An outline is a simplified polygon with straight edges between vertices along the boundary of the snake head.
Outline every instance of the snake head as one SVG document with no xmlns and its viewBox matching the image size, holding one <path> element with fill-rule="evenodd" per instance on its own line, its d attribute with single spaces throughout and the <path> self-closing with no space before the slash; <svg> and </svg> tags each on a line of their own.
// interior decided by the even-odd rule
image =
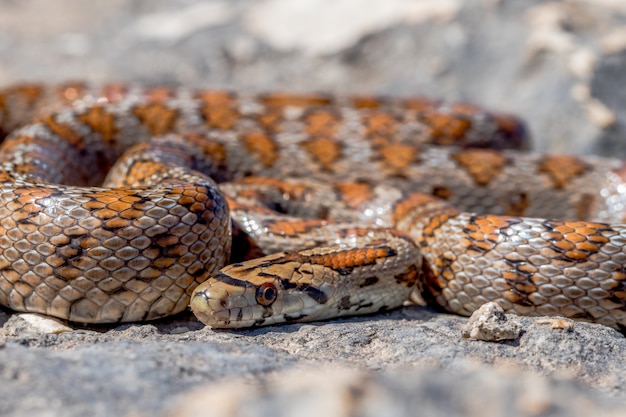
<svg viewBox="0 0 626 417">
<path fill-rule="evenodd" d="M 319 272 L 314 271 L 311 264 L 302 264 L 291 254 L 284 252 L 254 260 L 227 266 L 196 288 L 192 295 L 190 306 L 200 321 L 213 328 L 231 328 L 250 327 L 295 321 L 319 319 L 318 311 L 323 310 L 334 290 L 330 285 L 324 284 L 321 279 L 315 279 Z"/>
<path fill-rule="evenodd" d="M 293 252 L 284 252 L 228 266 L 196 288 L 191 299 L 191 307 L 195 315 L 208 326 L 216 328 L 229 328 L 250 327 L 288 322 L 321 320 L 342 316 L 373 313 L 399 306 L 407 299 L 417 279 L 421 263 L 417 248 L 409 240 L 396 236 L 390 236 L 390 240 L 374 243 L 358 248 L 332 247 L 321 247 Z"/>
</svg>

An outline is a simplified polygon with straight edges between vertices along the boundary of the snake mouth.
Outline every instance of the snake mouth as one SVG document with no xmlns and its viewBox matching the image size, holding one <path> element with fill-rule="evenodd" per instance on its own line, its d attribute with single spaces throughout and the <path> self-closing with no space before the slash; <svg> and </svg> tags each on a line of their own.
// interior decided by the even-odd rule
<svg viewBox="0 0 626 417">
<path fill-rule="evenodd" d="M 201 288 L 199 286 L 192 295 L 190 302 L 190 306 L 193 312 L 199 320 L 209 327 L 215 327 L 219 328 L 228 326 L 232 320 L 231 308 L 229 300 L 229 294 L 223 288 L 217 287 L 205 286 Z"/>
<path fill-rule="evenodd" d="M 254 306 L 225 308 L 220 310 L 212 309 L 211 305 L 221 301 L 214 298 L 206 291 L 202 290 L 194 294 L 190 302 L 190 306 L 193 312 L 200 321 L 210 328 L 217 329 L 229 329 L 248 328 L 278 324 L 286 322 L 299 321 L 307 315 L 297 315 L 291 316 L 283 314 L 275 314 L 269 309 L 258 306 Z M 262 310 L 262 316 L 258 315 Z"/>
<path fill-rule="evenodd" d="M 190 301 L 190 307 L 197 318 L 203 323 L 209 326 L 211 325 L 207 324 L 213 321 L 211 317 L 211 312 L 207 307 L 209 300 L 208 296 L 203 292 L 194 293 Z"/>
</svg>

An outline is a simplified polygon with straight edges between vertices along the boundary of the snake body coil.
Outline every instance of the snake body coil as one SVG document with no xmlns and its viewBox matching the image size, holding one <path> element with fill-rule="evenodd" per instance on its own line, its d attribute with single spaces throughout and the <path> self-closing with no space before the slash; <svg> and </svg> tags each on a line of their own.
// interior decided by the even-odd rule
<svg viewBox="0 0 626 417">
<path fill-rule="evenodd" d="M 626 325 L 626 229 L 623 225 L 625 167 L 621 161 L 606 158 L 539 155 L 504 149 L 526 147 L 522 125 L 510 116 L 494 114 L 466 104 L 448 105 L 422 99 L 383 99 L 313 95 L 237 95 L 226 92 L 158 88 L 138 89 L 114 85 L 95 90 L 78 84 L 52 88 L 19 85 L 0 92 L 0 132 L 9 133 L 0 150 L 0 303 L 15 310 L 37 312 L 80 322 L 108 322 L 148 320 L 181 312 L 190 303 L 199 319 L 214 327 L 236 327 L 325 318 L 386 310 L 401 304 L 417 285 L 426 301 L 465 316 L 487 301 L 497 301 L 506 311 L 532 315 L 559 315 L 616 326 Z M 231 220 L 234 264 L 219 271 L 227 262 L 231 249 Z M 238 261 L 268 254 L 266 258 Z"/>
</svg>

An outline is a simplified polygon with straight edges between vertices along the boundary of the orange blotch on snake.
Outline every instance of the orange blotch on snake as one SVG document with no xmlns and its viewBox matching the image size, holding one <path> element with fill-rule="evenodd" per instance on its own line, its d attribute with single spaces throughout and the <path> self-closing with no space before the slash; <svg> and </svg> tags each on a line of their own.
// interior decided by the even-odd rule
<svg viewBox="0 0 626 417">
<path fill-rule="evenodd" d="M 194 204 L 195 200 L 193 197 L 189 196 L 185 196 L 178 199 L 179 204 L 186 205 Z"/>
<path fill-rule="evenodd" d="M 564 234 L 570 233 L 574 231 L 574 227 L 571 227 L 566 224 L 567 223 L 563 223 L 559 225 L 558 225 L 552 229 L 555 231 Z"/>
<path fill-rule="evenodd" d="M 131 205 L 129 203 L 123 202 L 121 199 L 119 200 L 109 204 L 109 208 L 117 212 L 120 212 L 125 210 L 131 208 Z"/>
<path fill-rule="evenodd" d="M 553 240 L 552 245 L 562 250 L 567 251 L 571 250 L 575 248 L 574 244 L 565 240 L 557 240 L 559 241 L 554 241 Z"/>
<path fill-rule="evenodd" d="M 331 171 L 333 163 L 341 157 L 342 153 L 342 148 L 341 144 L 327 137 L 319 137 L 301 143 L 301 147 L 307 151 L 316 161 L 324 171 Z"/>
<path fill-rule="evenodd" d="M 22 201 L 21 199 L 26 198 L 24 199 L 33 198 L 44 198 L 49 196 L 54 193 L 54 190 L 46 187 L 31 187 L 27 188 L 18 188 L 14 189 L 14 193 L 20 196 L 17 201 Z"/>
<path fill-rule="evenodd" d="M 599 229 L 601 230 L 606 228 L 607 226 L 604 224 L 590 223 L 584 222 L 580 222 L 581 226 L 578 227 L 577 232 L 583 234 L 587 236 L 595 234 L 597 234 Z"/>
<path fill-rule="evenodd" d="M 587 236 L 588 241 L 602 244 L 607 243 L 610 241 L 607 237 L 600 235 L 589 235 L 591 236 Z"/>
<path fill-rule="evenodd" d="M 103 220 L 110 219 L 117 216 L 117 212 L 113 210 L 109 209 L 100 209 L 93 212 L 92 213 L 92 214 L 95 218 Z"/>
<path fill-rule="evenodd" d="M 452 215 L 446 214 L 439 215 L 431 217 L 428 223 L 424 226 L 423 231 L 424 235 L 428 237 L 434 236 L 435 232 L 452 217 L 453 213 Z"/>
<path fill-rule="evenodd" d="M 381 260 L 395 255 L 386 247 L 375 247 L 371 248 L 348 249 L 335 252 L 328 254 L 302 256 L 303 260 L 310 263 L 325 266 L 336 270 L 353 268 L 376 263 L 377 260 Z"/>
<path fill-rule="evenodd" d="M 451 158 L 457 162 L 460 167 L 464 168 L 473 179 L 478 186 L 487 186 L 502 170 L 508 161 L 499 153 L 493 150 L 473 149 L 467 149 L 451 155 Z"/>
<path fill-rule="evenodd" d="M 588 241 L 582 241 L 584 242 L 580 242 L 575 245 L 576 249 L 590 253 L 599 251 L 600 247 Z"/>
<path fill-rule="evenodd" d="M 42 91 L 41 87 L 35 84 L 22 84 L 17 86 L 14 91 L 23 96 L 27 99 L 28 105 L 31 106 L 41 97 Z"/>
<path fill-rule="evenodd" d="M 506 280 L 511 282 L 522 281 L 522 282 L 527 280 L 527 278 L 521 274 L 515 271 L 503 271 L 502 276 L 502 278 L 506 279 Z"/>
<path fill-rule="evenodd" d="M 524 301 L 524 297 L 523 297 L 519 294 L 518 293 L 511 290 L 503 292 L 503 297 L 508 301 L 514 304 L 516 304 L 520 303 Z"/>
<path fill-rule="evenodd" d="M 132 111 L 153 136 L 165 134 L 172 131 L 178 116 L 178 111 L 172 109 L 161 103 L 155 102 L 137 107 Z"/>
<path fill-rule="evenodd" d="M 125 219 L 136 219 L 144 215 L 143 211 L 139 210 L 129 209 L 123 211 L 119 213 L 120 217 L 124 218 Z"/>
<path fill-rule="evenodd" d="M 412 193 L 394 204 L 392 215 L 394 223 L 395 224 L 406 217 L 411 212 L 424 206 L 440 202 L 434 197 L 420 193 Z M 450 216 L 456 213 L 456 210 L 451 209 L 446 211 L 445 215 L 435 218 L 430 222 L 434 225 L 425 227 L 431 229 L 435 227 Z"/>
<path fill-rule="evenodd" d="M 78 119 L 87 125 L 96 132 L 100 133 L 105 142 L 113 142 L 118 130 L 115 124 L 115 116 L 109 113 L 102 107 L 95 106 L 85 113 L 78 116 Z"/>
<path fill-rule="evenodd" d="M 586 252 L 584 252 L 576 250 L 571 250 L 573 251 L 568 251 L 563 254 L 570 259 L 578 261 L 582 261 L 587 259 L 588 256 Z"/>
<path fill-rule="evenodd" d="M 578 242 L 582 242 L 586 240 L 586 237 L 579 233 L 568 233 L 564 235 L 564 238 L 568 241 L 576 243 Z"/>
<path fill-rule="evenodd" d="M 308 135 L 314 137 L 323 137 L 332 138 L 336 136 L 339 125 L 339 116 L 329 111 L 314 111 L 305 116 L 305 130 Z"/>
<path fill-rule="evenodd" d="M 327 105 L 332 104 L 332 99 L 328 96 L 317 94 L 305 94 L 283 93 L 276 92 L 278 93 L 270 93 L 262 95 L 259 98 L 261 102 L 269 106 L 285 107 L 287 106 L 300 107 L 304 107 L 320 105 Z"/>
<path fill-rule="evenodd" d="M 119 195 L 116 194 L 115 191 L 105 191 L 101 193 L 96 193 L 92 194 L 92 199 L 99 202 L 106 204 L 114 203 L 115 202 L 119 199 Z"/>
<path fill-rule="evenodd" d="M 44 208 L 39 205 L 30 203 L 25 205 L 24 204 L 23 210 L 30 214 L 40 212 L 44 210 Z"/>
<path fill-rule="evenodd" d="M 15 200 L 23 206 L 33 201 L 33 197 L 29 194 L 23 194 Z M 19 196 L 19 193 L 15 193 L 18 194 Z"/>
<path fill-rule="evenodd" d="M 335 269 L 344 268 L 349 268 L 362 265 L 372 265 L 377 259 L 382 257 L 383 253 L 374 249 L 359 249 L 361 250 L 342 251 L 327 259 L 330 261 L 327 265 Z"/>
<path fill-rule="evenodd" d="M 202 101 L 208 105 L 212 106 L 216 106 L 233 105 L 235 102 L 235 95 L 227 91 L 217 90 L 208 90 L 206 91 L 201 91 L 195 94 L 195 97 Z"/>
<path fill-rule="evenodd" d="M 245 134 L 241 139 L 248 152 L 249 152 L 257 157 L 263 166 L 268 167 L 272 167 L 278 158 L 278 152 L 279 150 L 277 144 L 268 136 L 260 132 Z"/>
<path fill-rule="evenodd" d="M 547 174 L 552 181 L 555 188 L 558 189 L 563 189 L 575 178 L 585 173 L 590 168 L 577 157 L 568 155 L 547 155 L 540 161 L 538 169 L 540 173 Z"/>
<path fill-rule="evenodd" d="M 327 223 L 325 221 L 314 219 L 307 220 L 293 221 L 288 220 L 282 221 L 278 220 L 274 221 L 268 221 L 263 224 L 269 234 L 296 237 L 305 233 L 314 228 L 320 227 Z"/>
<path fill-rule="evenodd" d="M 437 100 L 426 98 L 417 97 L 413 98 L 406 98 L 401 100 L 402 105 L 407 109 L 411 110 L 415 110 L 421 112 L 431 111 L 436 107 L 440 105 L 440 102 Z"/>
<path fill-rule="evenodd" d="M 507 226 L 510 224 L 498 216 L 489 216 L 477 216 L 472 224 L 466 226 L 466 230 L 471 238 L 476 241 L 481 241 L 488 240 L 492 242 L 497 242 L 500 236 L 500 229 Z"/>
<path fill-rule="evenodd" d="M 352 104 L 357 108 L 362 108 L 360 109 L 369 108 L 376 108 L 381 105 L 381 101 L 377 98 L 373 96 L 356 96 L 352 98 Z"/>
<path fill-rule="evenodd" d="M 80 247 L 84 249 L 87 249 L 98 245 L 100 241 L 97 239 L 92 237 L 86 236 L 84 236 L 79 239 L 77 239 L 77 241 Z"/>
<path fill-rule="evenodd" d="M 471 127 L 471 122 L 466 119 L 461 119 L 456 116 L 432 112 L 434 113 L 427 113 L 422 115 L 422 121 L 431 128 L 431 134 L 436 143 L 443 145 L 451 145 L 456 143 L 458 138 L 462 137 Z"/>
<path fill-rule="evenodd" d="M 184 137 L 192 142 L 200 144 L 203 151 L 204 155 L 211 158 L 212 163 L 214 167 L 223 167 L 225 164 L 227 159 L 226 154 L 226 149 L 224 145 L 220 143 L 211 141 L 199 135 L 188 134 Z"/>
<path fill-rule="evenodd" d="M 60 248 L 57 251 L 58 254 L 65 258 L 71 258 L 77 256 L 79 253 L 79 249 L 68 246 L 64 246 Z"/>
<path fill-rule="evenodd" d="M 356 183 L 340 182 L 335 185 L 340 194 L 343 201 L 352 208 L 359 208 L 363 204 L 372 199 L 374 195 L 371 185 L 366 183 Z"/>
<path fill-rule="evenodd" d="M 418 157 L 418 148 L 414 146 L 406 144 L 392 144 L 381 147 L 380 152 L 383 158 L 383 162 L 397 173 L 402 173 L 412 163 L 416 162 Z"/>
<path fill-rule="evenodd" d="M 114 217 L 104 223 L 107 228 L 114 229 L 119 229 L 127 227 L 131 224 L 130 223 L 129 221 L 125 219 L 116 217 Z"/>
<path fill-rule="evenodd" d="M 396 132 L 398 123 L 397 119 L 386 113 L 380 111 L 370 114 L 364 115 L 362 119 L 367 129 L 366 134 L 377 137 L 381 136 L 386 139 L 390 139 Z"/>
<path fill-rule="evenodd" d="M 203 119 L 210 128 L 223 130 L 232 129 L 240 118 L 240 114 L 237 108 L 234 95 L 225 91 L 205 91 L 196 95 L 204 104 L 200 110 Z"/>
<path fill-rule="evenodd" d="M 281 121 L 283 120 L 283 112 L 281 108 L 268 107 L 264 113 L 256 116 L 256 120 L 260 123 L 265 130 L 274 134 L 279 133 L 282 131 Z"/>
<path fill-rule="evenodd" d="M 240 114 L 237 109 L 227 106 L 215 106 L 207 105 L 201 109 L 201 113 L 208 127 L 215 129 L 226 130 L 232 129 L 240 118 Z"/>
<path fill-rule="evenodd" d="M 536 286 L 528 282 L 524 282 L 522 283 L 518 283 L 514 284 L 514 288 L 519 291 L 525 294 L 530 294 L 535 292 L 539 289 Z"/>
<path fill-rule="evenodd" d="M 83 139 L 82 135 L 76 132 L 66 125 L 58 122 L 51 116 L 45 116 L 40 119 L 53 133 L 59 136 L 65 140 L 70 144 L 76 148 L 80 149 L 84 146 Z"/>
<path fill-rule="evenodd" d="M 394 276 L 395 282 L 410 288 L 414 286 L 420 276 L 420 272 L 415 264 L 411 264 L 407 270 L 399 274 Z"/>
</svg>

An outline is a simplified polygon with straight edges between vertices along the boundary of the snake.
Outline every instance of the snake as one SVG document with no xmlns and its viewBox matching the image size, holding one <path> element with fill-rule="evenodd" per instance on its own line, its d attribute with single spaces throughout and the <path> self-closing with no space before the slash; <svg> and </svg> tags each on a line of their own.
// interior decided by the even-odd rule
<svg viewBox="0 0 626 417">
<path fill-rule="evenodd" d="M 243 92 L 160 86 L 146 87 L 115 83 L 98 86 L 75 82 L 57 85 L 19 84 L 0 89 L 0 269 L 0 304 L 12 310 L 44 314 L 77 323 L 140 322 L 170 316 L 191 308 L 200 321 L 213 328 L 237 328 L 377 313 L 395 308 L 416 296 L 436 309 L 466 316 L 491 300 L 508 312 L 529 316 L 556 315 L 620 328 L 626 324 L 626 227 L 624 223 L 626 165 L 618 159 L 595 156 L 552 155 L 529 152 L 530 138 L 521 119 L 466 103 L 452 103 L 420 97 L 346 96 L 319 93 Z"/>
</svg>

